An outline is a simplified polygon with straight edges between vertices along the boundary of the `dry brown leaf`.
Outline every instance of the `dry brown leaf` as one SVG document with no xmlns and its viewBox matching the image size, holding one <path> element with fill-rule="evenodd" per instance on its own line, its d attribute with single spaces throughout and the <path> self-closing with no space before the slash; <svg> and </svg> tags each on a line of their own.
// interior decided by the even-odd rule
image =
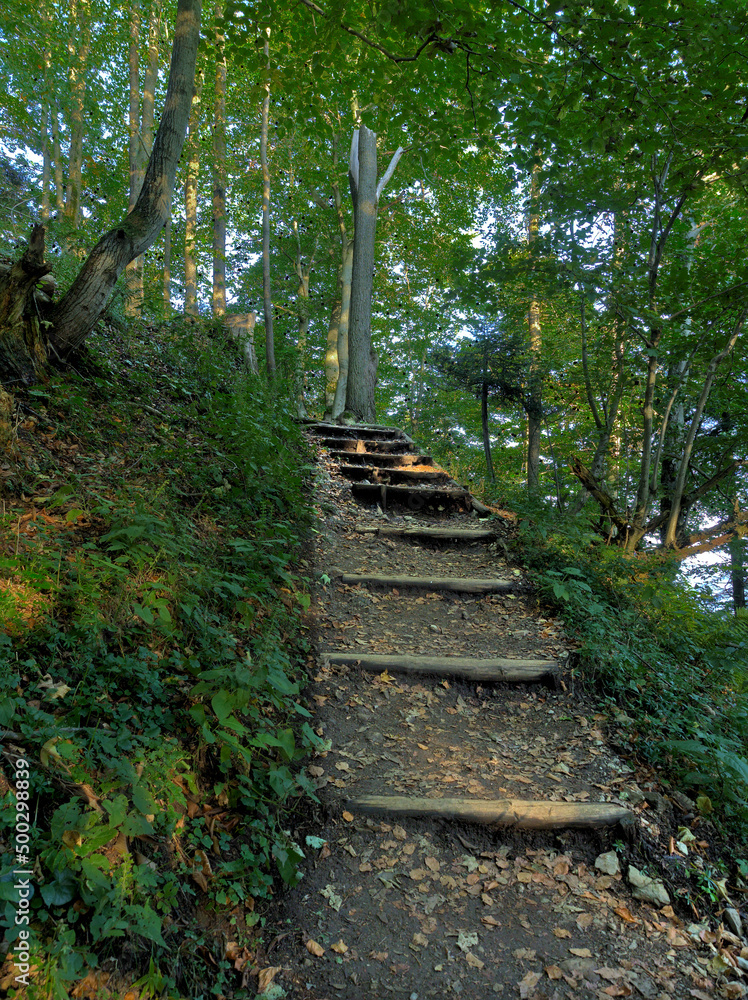
<svg viewBox="0 0 748 1000">
<path fill-rule="evenodd" d="M 388 960 L 388 952 L 384 951 L 381 952 L 373 951 L 369 953 L 368 958 L 377 961 L 382 962 Z"/>
<path fill-rule="evenodd" d="M 593 953 L 587 948 L 570 948 L 569 952 L 577 957 L 584 958 L 591 958 Z"/>
<path fill-rule="evenodd" d="M 440 871 L 441 866 L 439 861 L 433 857 L 426 857 L 424 860 L 425 866 L 433 872 L 437 872 Z"/>
<path fill-rule="evenodd" d="M 331 945 L 331 950 L 340 955 L 345 954 L 349 950 L 347 945 L 346 945 L 341 938 L 338 942 Z"/>
<path fill-rule="evenodd" d="M 561 939 L 566 938 L 571 938 L 572 934 L 569 930 L 564 928 L 558 927 L 554 927 L 553 932 L 554 936 Z"/>
<path fill-rule="evenodd" d="M 467 964 L 473 968 L 479 969 L 483 969 L 485 964 L 484 962 L 469 952 L 466 952 L 465 959 Z"/>
<path fill-rule="evenodd" d="M 634 924 L 638 924 L 641 922 L 632 915 L 629 909 L 626 906 L 622 905 L 615 908 L 614 913 L 627 923 Z"/>
<path fill-rule="evenodd" d="M 373 865 L 368 862 L 364 862 L 359 865 L 359 871 L 362 873 L 371 872 L 373 869 Z"/>
<path fill-rule="evenodd" d="M 528 972 L 518 984 L 520 1000 L 528 1000 L 531 996 L 541 978 L 540 974 L 533 972 Z"/>
<path fill-rule="evenodd" d="M 258 992 L 261 993 L 265 992 L 272 983 L 276 975 L 281 971 L 281 967 L 267 967 L 260 970 L 258 976 Z"/>
<path fill-rule="evenodd" d="M 396 841 L 405 841 L 407 838 L 407 834 L 404 828 L 398 825 L 393 827 L 392 834 Z"/>
<path fill-rule="evenodd" d="M 498 927 L 502 925 L 493 917 L 488 915 L 480 918 L 482 923 L 486 926 L 491 927 Z"/>
<path fill-rule="evenodd" d="M 306 943 L 306 948 L 308 952 L 316 957 L 322 957 L 325 953 L 325 949 L 315 941 L 309 938 Z"/>
<path fill-rule="evenodd" d="M 593 913 L 580 913 L 577 917 L 575 922 L 580 930 L 586 931 L 591 927 L 594 921 Z"/>
<path fill-rule="evenodd" d="M 607 996 L 616 997 L 628 997 L 632 995 L 633 989 L 627 984 L 613 984 L 603 989 L 602 993 Z"/>
<path fill-rule="evenodd" d="M 546 966 L 544 970 L 548 976 L 552 980 L 558 980 L 562 978 L 563 974 L 562 970 L 556 965 L 550 965 Z"/>
<path fill-rule="evenodd" d="M 413 935 L 411 942 L 411 946 L 427 947 L 429 943 L 428 937 L 422 933 L 418 932 Z"/>
<path fill-rule="evenodd" d="M 353 814 L 348 811 L 343 811 L 342 818 L 347 822 L 353 822 L 354 818 Z"/>
<path fill-rule="evenodd" d="M 307 767 L 308 774 L 312 777 L 322 777 L 325 773 L 324 768 L 316 765 L 311 765 Z"/>
<path fill-rule="evenodd" d="M 482 892 L 480 897 L 484 905 L 489 906 L 493 906 L 494 902 L 493 898 L 486 892 Z"/>
<path fill-rule="evenodd" d="M 90 972 L 71 990 L 71 995 L 78 1000 L 92 1000 L 96 997 L 101 996 L 110 977 L 110 973 L 104 972 Z"/>
<path fill-rule="evenodd" d="M 408 873 L 410 878 L 415 881 L 419 881 L 423 879 L 429 875 L 428 871 L 424 869 L 413 869 Z"/>
</svg>

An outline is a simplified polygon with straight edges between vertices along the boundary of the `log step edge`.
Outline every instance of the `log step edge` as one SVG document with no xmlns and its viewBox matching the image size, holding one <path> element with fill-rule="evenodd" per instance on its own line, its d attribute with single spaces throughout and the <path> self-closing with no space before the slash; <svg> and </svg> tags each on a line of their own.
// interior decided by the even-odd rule
<svg viewBox="0 0 748 1000">
<path fill-rule="evenodd" d="M 514 660 L 506 658 L 491 658 L 445 657 L 426 655 L 403 655 L 375 654 L 358 651 L 342 652 L 321 652 L 321 659 L 332 665 L 355 665 L 366 671 L 379 673 L 385 671 L 417 675 L 428 674 L 449 677 L 456 677 L 475 682 L 490 683 L 527 683 L 552 677 L 558 672 L 558 662 L 553 660 Z"/>
<path fill-rule="evenodd" d="M 515 581 L 504 579 L 457 578 L 449 577 L 416 577 L 392 575 L 343 573 L 338 579 L 341 583 L 349 585 L 370 585 L 374 586 L 419 589 L 464 593 L 483 594 L 513 591 L 515 587 Z"/>
<path fill-rule="evenodd" d="M 590 829 L 620 825 L 630 832 L 636 825 L 635 816 L 629 809 L 614 803 L 561 802 L 515 799 L 484 800 L 461 798 L 422 798 L 405 796 L 366 795 L 346 800 L 346 809 L 359 813 L 418 818 L 444 819 L 477 824 L 493 828 L 511 828 L 523 830 Z"/>
</svg>

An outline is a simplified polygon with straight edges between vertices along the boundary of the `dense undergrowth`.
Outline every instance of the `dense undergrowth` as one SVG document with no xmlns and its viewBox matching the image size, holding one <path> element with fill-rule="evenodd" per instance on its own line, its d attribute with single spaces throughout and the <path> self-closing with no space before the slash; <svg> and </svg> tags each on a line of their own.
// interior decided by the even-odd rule
<svg viewBox="0 0 748 1000">
<path fill-rule="evenodd" d="M 232 996 L 252 966 L 252 925 L 262 923 L 262 906 L 279 879 L 294 884 L 302 851 L 288 827 L 298 798 L 312 794 L 298 762 L 319 741 L 299 700 L 305 656 L 304 615 L 309 603 L 303 542 L 312 522 L 304 445 L 287 403 L 258 380 L 251 383 L 218 329 L 180 322 L 94 336 L 85 367 L 21 394 L 16 452 L 0 462 L 2 492 L 0 566 L 0 713 L 3 810 L 0 828 L 0 907 L 13 934 L 30 931 L 28 992 L 8 956 L 0 974 L 0 988 L 30 997 L 105 996 L 134 986 L 136 996 Z M 19 871 L 30 870 L 30 890 L 19 891 Z"/>
<path fill-rule="evenodd" d="M 748 685 L 748 618 L 718 609 L 678 573 L 678 565 L 656 554 L 630 556 L 606 544 L 579 518 L 564 518 L 555 511 L 544 511 L 537 507 L 521 510 L 516 555 L 529 569 L 540 600 L 560 612 L 570 637 L 577 645 L 574 661 L 578 673 L 608 701 L 617 722 L 626 735 L 630 753 L 658 768 L 664 781 L 695 799 L 701 813 L 721 825 L 735 846 L 735 860 L 748 857 L 748 709 L 745 696 Z M 738 874 L 748 875 L 748 863 L 742 860 Z"/>
</svg>

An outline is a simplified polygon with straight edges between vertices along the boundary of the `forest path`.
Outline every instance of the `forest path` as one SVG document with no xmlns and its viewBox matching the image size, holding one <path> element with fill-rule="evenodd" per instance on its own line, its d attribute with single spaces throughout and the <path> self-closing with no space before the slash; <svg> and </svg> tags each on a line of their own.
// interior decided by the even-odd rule
<svg viewBox="0 0 748 1000">
<path fill-rule="evenodd" d="M 428 457 L 412 453 L 410 440 L 375 428 L 313 429 L 322 444 L 315 495 L 321 513 L 313 560 L 318 583 L 313 608 L 319 666 L 308 698 L 315 728 L 330 744 L 307 768 L 324 806 L 305 849 L 304 879 L 284 898 L 275 939 L 267 949 L 268 995 L 319 1000 L 395 997 L 531 998 L 644 997 L 650 1000 L 712 996 L 712 982 L 694 959 L 694 944 L 670 906 L 636 900 L 618 865 L 625 851 L 641 857 L 641 827 L 649 840 L 662 836 L 667 819 L 648 808 L 645 780 L 619 759 L 605 740 L 605 717 L 563 678 L 569 650 L 560 626 L 541 612 L 519 570 L 506 564 L 502 519 L 478 520 L 470 494 L 446 480 Z M 465 593 L 429 585 L 444 577 L 511 581 L 511 588 Z M 392 487 L 389 471 L 406 467 L 430 472 L 426 485 Z M 507 662 L 540 666 L 535 682 L 506 683 Z M 356 582 L 348 574 L 423 578 L 419 587 Z M 458 663 L 490 662 L 489 681 L 459 678 Z M 395 671 L 427 660 L 442 665 L 436 675 Z M 445 539 L 443 533 L 468 529 L 470 536 Z M 620 820 L 635 843 L 625 847 Z"/>
</svg>

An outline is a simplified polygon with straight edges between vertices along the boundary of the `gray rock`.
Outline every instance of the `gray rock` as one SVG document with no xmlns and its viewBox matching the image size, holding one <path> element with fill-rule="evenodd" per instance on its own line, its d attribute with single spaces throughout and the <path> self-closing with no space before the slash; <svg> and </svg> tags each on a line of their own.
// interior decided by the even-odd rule
<svg viewBox="0 0 748 1000">
<path fill-rule="evenodd" d="M 610 851 L 598 856 L 595 861 L 595 868 L 610 876 L 614 876 L 620 872 L 619 860 L 616 851 Z"/>
<path fill-rule="evenodd" d="M 724 910 L 723 918 L 725 924 L 736 936 L 742 936 L 743 931 L 741 918 L 739 913 L 735 908 L 729 907 Z"/>
<path fill-rule="evenodd" d="M 648 902 L 660 907 L 670 904 L 670 898 L 662 882 L 645 875 L 633 866 L 629 866 L 628 873 L 628 880 L 634 888 L 633 897 Z"/>
</svg>

